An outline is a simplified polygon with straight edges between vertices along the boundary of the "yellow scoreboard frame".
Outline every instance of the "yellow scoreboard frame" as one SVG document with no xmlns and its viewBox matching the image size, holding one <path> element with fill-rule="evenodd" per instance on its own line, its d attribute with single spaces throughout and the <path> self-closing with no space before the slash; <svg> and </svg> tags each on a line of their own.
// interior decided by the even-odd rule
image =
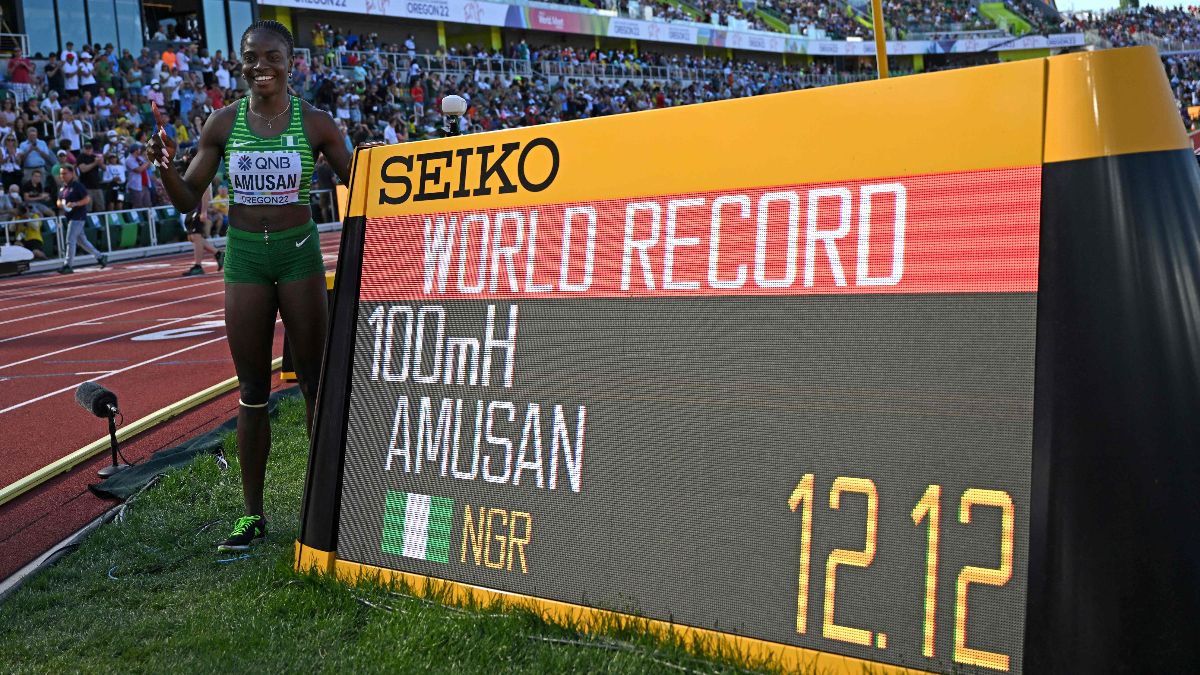
<svg viewBox="0 0 1200 675">
<path fill-rule="evenodd" d="M 1022 181 L 1037 192 L 1023 219 L 1008 218 L 1004 234 L 992 233 L 985 213 L 974 236 L 982 252 L 955 247 L 911 251 L 910 276 L 891 293 L 1037 292 L 1028 460 L 1027 546 L 1022 653 L 1016 663 L 971 649 L 957 636 L 956 661 L 1000 672 L 1177 671 L 1195 667 L 1189 636 L 1200 626 L 1200 489 L 1200 257 L 1200 175 L 1156 52 L 1149 47 L 1085 53 L 416 143 L 356 151 L 334 292 L 333 315 L 309 468 L 295 568 L 332 573 L 349 582 L 374 576 L 438 589 L 454 602 L 493 602 L 530 607 L 545 617 L 591 627 L 618 619 L 635 620 L 653 631 L 705 638 L 753 657 L 768 657 L 789 670 L 812 667 L 829 672 L 908 672 L 905 668 L 831 650 L 806 648 L 346 560 L 337 552 L 359 302 L 374 298 L 402 297 L 412 276 L 363 260 L 369 222 L 387 218 L 392 227 L 413 227 L 420 215 L 566 204 L 785 186 L 960 175 L 1002 186 Z M 956 222 L 954 213 L 934 213 L 909 228 L 932 239 Z M 845 280 L 809 276 L 799 294 L 849 293 Z M 510 289 L 492 273 L 492 298 L 520 297 L 515 276 Z M 1012 258 L 1014 236 L 1033 248 L 1031 256 Z M 993 492 L 977 491 L 977 505 L 1003 506 Z M 605 297 L 632 296 L 627 275 L 619 292 L 614 285 Z M 882 283 L 860 262 L 858 281 Z M 804 499 L 803 481 L 789 503 L 794 512 Z M 971 522 L 968 494 L 963 494 L 964 521 Z M 404 265 L 404 240 L 391 261 Z M 776 293 L 764 284 L 747 296 Z M 832 490 L 857 491 L 849 479 Z M 680 297 L 700 294 L 678 283 Z"/>
</svg>

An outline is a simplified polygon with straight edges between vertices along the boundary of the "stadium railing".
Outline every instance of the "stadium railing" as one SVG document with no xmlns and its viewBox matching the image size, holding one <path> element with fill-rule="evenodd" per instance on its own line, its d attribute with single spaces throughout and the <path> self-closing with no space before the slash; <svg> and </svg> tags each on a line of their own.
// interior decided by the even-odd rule
<svg viewBox="0 0 1200 675">
<path fill-rule="evenodd" d="M 9 220 L 3 222 L 4 240 L 4 245 L 16 245 L 20 244 L 13 232 L 16 226 L 23 225 L 28 223 L 37 225 L 42 235 L 43 243 L 43 251 L 49 258 L 58 258 L 63 248 L 63 228 L 64 220 L 59 216 Z"/>
<path fill-rule="evenodd" d="M 991 39 L 1009 37 L 1009 34 L 1002 30 L 998 29 L 985 29 L 981 30 L 941 31 L 919 32 L 921 31 L 910 31 L 906 33 L 906 38 L 912 40 L 973 39 Z"/>
<path fill-rule="evenodd" d="M 28 47 L 28 38 L 27 34 L 21 33 L 0 33 L 0 53 L 9 54 L 13 53 L 14 49 L 18 47 L 21 48 L 23 54 L 28 55 L 30 54 Z"/>
<path fill-rule="evenodd" d="M 586 78 L 598 81 L 624 82 L 629 81 L 640 84 L 646 81 L 688 84 L 718 80 L 725 81 L 725 73 L 722 69 L 675 66 L 642 66 L 634 68 L 624 68 L 610 64 L 594 64 L 590 63 L 574 64 L 563 62 L 549 61 L 535 64 L 535 71 L 549 79 L 568 77 Z M 786 72 L 788 79 L 797 86 L 817 87 L 874 78 L 871 74 L 863 75 L 845 73 L 824 75 L 820 74 L 805 74 Z"/>
<path fill-rule="evenodd" d="M 532 74 L 530 62 L 522 59 L 516 59 L 454 55 L 419 54 L 411 58 L 405 53 L 348 50 L 338 67 L 340 73 L 349 76 L 353 67 L 349 62 L 349 58 L 352 54 L 360 64 L 381 67 L 388 67 L 406 74 L 410 71 L 411 64 L 415 61 L 424 73 L 463 73 L 479 71 L 481 76 L 497 75 L 510 77 L 514 75 L 528 76 Z"/>
<path fill-rule="evenodd" d="M 101 252 L 109 255 L 111 260 L 133 259 L 190 250 L 186 229 L 181 215 L 172 205 L 160 205 L 155 207 L 106 211 L 89 214 L 86 236 Z M 31 271 L 43 271 L 62 265 L 65 257 L 65 242 L 67 221 L 61 216 L 0 221 L 4 245 L 21 245 L 13 233 L 16 224 L 36 223 L 42 235 L 44 252 L 48 259 L 31 263 Z M 333 219 L 319 224 L 322 231 L 335 230 L 340 223 L 337 202 L 332 190 L 315 189 L 311 191 L 315 219 L 319 219 L 323 209 L 329 209 Z M 214 237 L 213 241 L 219 246 L 223 243 L 224 237 Z M 328 195 L 328 202 L 322 202 L 322 195 Z"/>
</svg>

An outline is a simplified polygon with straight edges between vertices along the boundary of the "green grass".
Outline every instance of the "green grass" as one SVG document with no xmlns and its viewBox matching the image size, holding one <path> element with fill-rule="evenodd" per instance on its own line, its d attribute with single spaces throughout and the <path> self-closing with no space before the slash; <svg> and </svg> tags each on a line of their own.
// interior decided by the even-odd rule
<svg viewBox="0 0 1200 675">
<path fill-rule="evenodd" d="M 349 587 L 322 576 L 297 574 L 291 569 L 307 455 L 302 404 L 294 399 L 283 403 L 275 427 L 266 498 L 271 534 L 247 559 L 214 551 L 241 511 L 240 483 L 233 435 L 225 440 L 230 467 L 222 472 L 210 455 L 168 475 L 129 502 L 121 518 L 96 530 L 78 549 L 16 591 L 0 608 L 0 671 L 20 673 L 107 672 L 146 673 L 408 672 L 567 672 L 618 673 L 746 672 L 739 664 L 704 645 L 657 638 L 631 625 L 614 625 L 600 634 L 586 635 L 568 627 L 548 623 L 529 611 L 505 611 L 495 607 L 453 608 L 400 587 L 372 586 Z"/>
</svg>

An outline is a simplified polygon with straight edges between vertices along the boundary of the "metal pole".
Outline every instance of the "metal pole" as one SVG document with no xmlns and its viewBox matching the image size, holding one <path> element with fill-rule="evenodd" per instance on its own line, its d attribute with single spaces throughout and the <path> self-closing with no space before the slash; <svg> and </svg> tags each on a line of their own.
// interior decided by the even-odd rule
<svg viewBox="0 0 1200 675">
<path fill-rule="evenodd" d="M 873 26 L 877 56 L 877 66 L 880 79 L 889 78 L 889 71 L 886 47 L 886 36 L 884 32 L 884 26 L 881 0 L 872 0 L 872 15 Z"/>
</svg>

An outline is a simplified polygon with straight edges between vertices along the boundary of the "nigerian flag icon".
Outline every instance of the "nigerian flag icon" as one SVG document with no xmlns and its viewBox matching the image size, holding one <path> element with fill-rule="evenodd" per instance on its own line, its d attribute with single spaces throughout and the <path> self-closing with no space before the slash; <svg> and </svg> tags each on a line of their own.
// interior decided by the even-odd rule
<svg viewBox="0 0 1200 675">
<path fill-rule="evenodd" d="M 453 516 L 453 500 L 449 498 L 396 491 L 387 491 L 381 549 L 386 553 L 448 564 L 448 557 Z"/>
</svg>

